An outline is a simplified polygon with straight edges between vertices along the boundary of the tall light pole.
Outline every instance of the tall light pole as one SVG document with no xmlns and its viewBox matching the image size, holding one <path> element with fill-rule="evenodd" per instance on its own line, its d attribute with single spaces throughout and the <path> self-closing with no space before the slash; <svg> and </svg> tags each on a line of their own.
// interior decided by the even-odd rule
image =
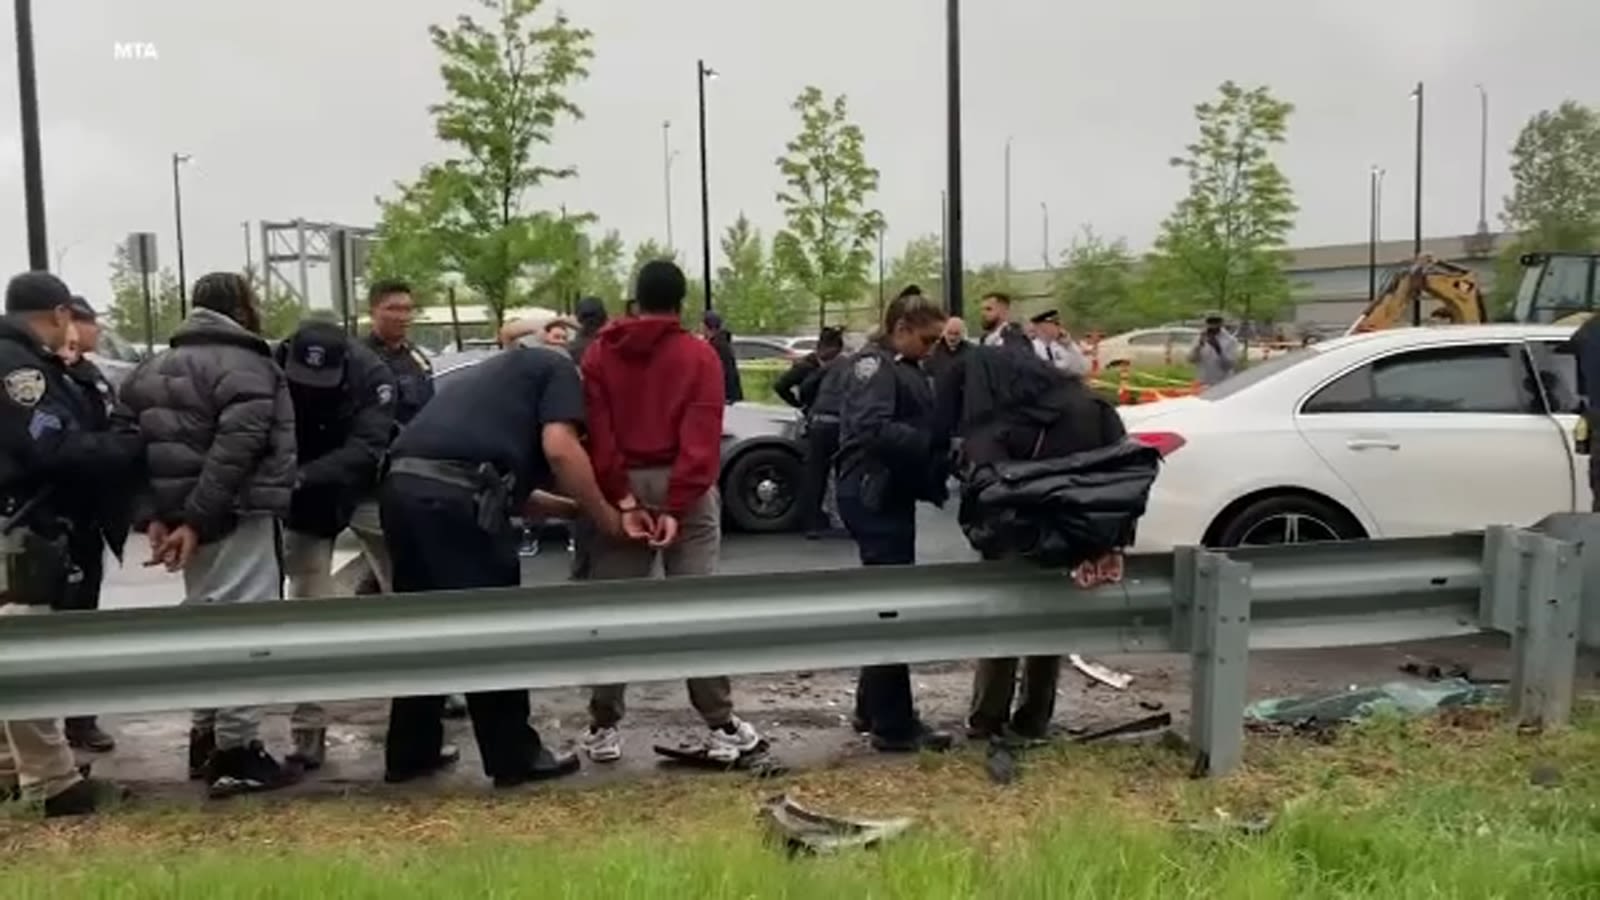
<svg viewBox="0 0 1600 900">
<path fill-rule="evenodd" d="M 1423 245 L 1422 203 L 1424 164 L 1424 83 L 1419 80 L 1412 95 L 1416 105 L 1416 135 L 1415 158 L 1413 262 L 1421 257 Z M 1421 308 L 1421 299 L 1420 294 L 1412 303 L 1412 324 L 1419 327 L 1422 323 Z"/>
<path fill-rule="evenodd" d="M 1370 170 L 1369 202 L 1369 303 L 1377 299 L 1377 268 L 1378 246 L 1380 241 L 1381 221 L 1382 186 L 1385 170 L 1375 165 Z"/>
<path fill-rule="evenodd" d="M 1049 271 L 1052 267 L 1052 262 L 1050 242 L 1050 220 L 1048 202 L 1040 201 L 1042 238 L 1042 256 L 1044 268 Z"/>
<path fill-rule="evenodd" d="M 886 304 L 886 276 L 885 253 L 885 239 L 886 223 L 880 223 L 877 236 L 878 291 L 878 313 L 881 320 Z"/>
<path fill-rule="evenodd" d="M 961 67 L 960 0 L 946 0 L 947 78 L 947 175 L 945 229 L 946 244 L 945 257 L 945 289 L 947 308 L 952 316 L 961 316 L 963 312 L 962 206 L 961 123 Z"/>
<path fill-rule="evenodd" d="M 675 253 L 675 247 L 673 223 L 672 182 L 671 174 L 673 160 L 676 154 L 671 150 L 670 134 L 671 126 L 671 121 L 663 121 L 662 125 L 663 143 L 663 162 L 666 236 L 667 248 L 671 253 Z"/>
<path fill-rule="evenodd" d="M 1003 261 L 1006 270 L 1010 271 L 1012 267 L 1011 240 L 1012 212 L 1012 138 L 1008 137 L 1005 143 L 1004 154 L 1004 225 L 1003 229 L 1004 243 Z"/>
<path fill-rule="evenodd" d="M 187 317 L 187 291 L 185 261 L 185 250 L 183 226 L 183 209 L 182 205 L 180 167 L 193 158 L 188 154 L 174 152 L 171 156 L 175 225 L 175 239 L 179 286 L 179 319 Z"/>
<path fill-rule="evenodd" d="M 709 202 L 706 83 L 717 76 L 716 71 L 706 66 L 704 60 L 697 60 L 699 156 L 701 188 L 701 207 L 702 217 L 701 228 L 705 310 L 713 309 L 713 295 L 711 257 L 711 236 Z"/>
<path fill-rule="evenodd" d="M 253 266 L 250 225 L 249 221 L 243 221 L 241 224 L 243 235 L 246 267 L 246 271 L 249 272 L 253 270 Z M 265 279 L 263 272 L 261 282 L 264 286 Z"/>
<path fill-rule="evenodd" d="M 30 0 L 14 0 L 14 19 L 17 59 L 28 252 L 30 269 L 38 271 L 48 271 L 49 259 L 43 191 L 42 158 Z"/>
<path fill-rule="evenodd" d="M 1481 83 L 1476 86 L 1480 96 L 1480 170 L 1478 235 L 1486 244 L 1489 233 L 1486 213 L 1488 125 L 1489 97 L 1485 86 Z"/>
</svg>

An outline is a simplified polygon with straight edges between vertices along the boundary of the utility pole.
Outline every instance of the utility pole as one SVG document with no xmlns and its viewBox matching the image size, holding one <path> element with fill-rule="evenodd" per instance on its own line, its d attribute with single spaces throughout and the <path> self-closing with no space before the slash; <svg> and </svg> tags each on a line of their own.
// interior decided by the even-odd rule
<svg viewBox="0 0 1600 900">
<path fill-rule="evenodd" d="M 246 265 L 246 272 L 253 271 L 253 264 L 251 240 L 250 225 L 249 221 L 245 221 L 241 223 L 243 235 Z M 265 284 L 265 280 L 264 273 L 262 273 L 262 283 Z"/>
<path fill-rule="evenodd" d="M 962 204 L 961 125 L 961 67 L 960 0 L 946 0 L 947 76 L 947 199 L 945 221 L 946 244 L 945 259 L 945 291 L 948 312 L 955 317 L 963 314 Z"/>
<path fill-rule="evenodd" d="M 31 270 L 48 271 L 49 258 L 43 186 L 42 161 L 35 61 L 30 0 L 15 0 L 14 9 L 15 40 L 17 51 L 17 59 L 28 255 Z"/>
<path fill-rule="evenodd" d="M 712 255 L 709 205 L 706 83 L 717 76 L 716 71 L 707 67 L 703 60 L 697 60 L 699 158 L 701 182 L 701 205 L 702 219 L 701 226 L 704 291 L 704 306 L 707 311 L 713 309 L 713 293 L 711 259 Z"/>
<path fill-rule="evenodd" d="M 1009 272 L 1012 268 L 1011 240 L 1012 208 L 1012 138 L 1008 137 L 1005 143 L 1004 156 L 1004 225 L 1003 229 L 1004 241 L 1004 250 L 1003 257 L 1005 269 Z"/>
<path fill-rule="evenodd" d="M 1416 135 L 1415 158 L 1413 263 L 1420 259 L 1423 248 L 1422 200 L 1424 167 L 1424 83 L 1419 80 L 1412 95 L 1416 104 Z M 1412 302 L 1412 324 L 1419 327 L 1422 323 L 1421 308 L 1421 295 Z"/>
<path fill-rule="evenodd" d="M 1369 186 L 1369 303 L 1377 299 L 1377 261 L 1381 227 L 1381 203 L 1383 178 L 1385 173 L 1383 169 L 1375 165 L 1370 170 Z"/>
<path fill-rule="evenodd" d="M 669 253 L 675 253 L 673 222 L 672 185 L 671 173 L 674 154 L 671 149 L 670 139 L 671 121 L 662 122 L 663 143 L 664 192 L 665 200 L 666 240 Z"/>
</svg>

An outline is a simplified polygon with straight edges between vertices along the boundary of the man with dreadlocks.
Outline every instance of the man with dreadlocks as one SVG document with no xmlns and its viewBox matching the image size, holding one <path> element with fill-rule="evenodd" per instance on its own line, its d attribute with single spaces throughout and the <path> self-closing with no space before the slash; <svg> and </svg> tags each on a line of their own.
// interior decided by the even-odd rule
<svg viewBox="0 0 1600 900">
<path fill-rule="evenodd" d="M 145 444 L 149 489 L 136 506 L 152 548 L 149 563 L 183 573 L 187 603 L 231 604 L 281 599 L 283 586 L 279 555 L 279 520 L 288 514 L 296 476 L 296 449 L 292 399 L 285 376 L 261 335 L 258 305 L 248 282 L 236 273 L 213 273 L 200 278 L 193 288 L 192 313 L 171 337 L 169 349 L 140 365 L 126 380 L 121 399 L 135 416 Z M 190 776 L 207 780 L 210 794 L 217 797 L 275 789 L 291 783 L 299 773 L 284 768 L 266 752 L 258 736 L 259 713 L 251 707 L 195 711 L 189 751 Z"/>
</svg>

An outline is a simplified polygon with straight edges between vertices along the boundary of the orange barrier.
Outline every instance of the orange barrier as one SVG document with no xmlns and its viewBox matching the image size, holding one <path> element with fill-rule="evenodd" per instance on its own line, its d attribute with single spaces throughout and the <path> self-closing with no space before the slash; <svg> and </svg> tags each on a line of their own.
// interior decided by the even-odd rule
<svg viewBox="0 0 1600 900">
<path fill-rule="evenodd" d="M 1131 399 L 1131 394 L 1129 384 L 1129 366 L 1125 364 L 1119 366 L 1118 401 L 1119 405 L 1125 405 L 1130 403 Z"/>
</svg>

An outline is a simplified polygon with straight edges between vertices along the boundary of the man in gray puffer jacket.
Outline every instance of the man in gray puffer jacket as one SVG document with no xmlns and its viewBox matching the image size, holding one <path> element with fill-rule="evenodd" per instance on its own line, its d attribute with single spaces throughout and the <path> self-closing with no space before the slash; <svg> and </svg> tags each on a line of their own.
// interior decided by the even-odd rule
<svg viewBox="0 0 1600 900">
<path fill-rule="evenodd" d="M 293 405 L 285 376 L 259 333 L 259 309 L 247 280 L 232 272 L 202 276 L 193 288 L 193 312 L 170 339 L 170 349 L 141 364 L 124 382 L 121 399 L 135 416 L 146 445 L 148 494 L 140 499 L 137 519 L 145 525 L 152 551 L 151 562 L 184 573 L 186 602 L 227 604 L 281 599 L 283 586 L 279 552 L 279 520 L 287 514 L 297 474 Z M 189 750 L 190 777 L 207 779 L 213 797 L 268 790 L 291 784 L 299 774 L 283 767 L 266 752 L 258 736 L 259 716 L 255 709 L 195 710 Z"/>
</svg>

